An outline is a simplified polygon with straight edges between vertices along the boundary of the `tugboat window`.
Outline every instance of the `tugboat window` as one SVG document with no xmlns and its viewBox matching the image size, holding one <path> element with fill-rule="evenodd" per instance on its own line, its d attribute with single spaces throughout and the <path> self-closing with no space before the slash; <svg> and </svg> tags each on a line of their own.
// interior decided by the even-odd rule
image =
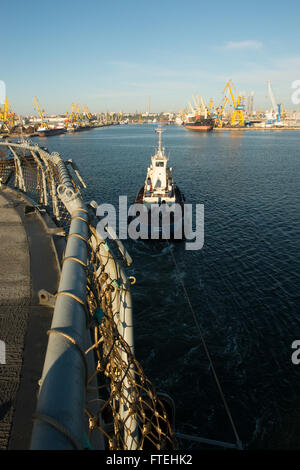
<svg viewBox="0 0 300 470">
<path fill-rule="evenodd" d="M 163 167 L 164 166 L 164 162 L 157 162 L 156 165 L 158 167 Z"/>
</svg>

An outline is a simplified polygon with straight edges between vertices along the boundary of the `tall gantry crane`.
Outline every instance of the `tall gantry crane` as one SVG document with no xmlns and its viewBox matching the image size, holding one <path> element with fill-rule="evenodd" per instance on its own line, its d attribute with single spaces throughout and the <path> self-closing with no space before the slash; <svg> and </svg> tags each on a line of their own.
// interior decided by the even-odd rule
<svg viewBox="0 0 300 470">
<path fill-rule="evenodd" d="M 245 124 L 243 111 L 245 110 L 245 106 L 243 101 L 245 98 L 238 93 L 233 85 L 231 80 L 229 80 L 226 84 L 223 93 L 228 92 L 231 99 L 234 110 L 231 121 L 231 126 L 233 127 L 237 125 L 235 124 L 238 124 L 243 127 Z M 233 88 L 236 94 L 236 98 L 233 93 Z"/>
<path fill-rule="evenodd" d="M 124 115 L 122 109 L 117 115 L 117 122 L 121 122 L 123 121 L 123 117 Z"/>
<path fill-rule="evenodd" d="M 81 106 L 80 104 L 72 103 L 70 112 L 66 112 L 66 128 L 71 127 L 75 127 L 79 126 L 83 124 L 83 122 L 87 116 L 91 116 L 89 112 L 87 107 L 83 107 L 83 112 L 81 112 Z"/>
<path fill-rule="evenodd" d="M 88 120 L 91 120 L 92 116 L 87 106 L 85 106 L 87 105 L 83 106 L 84 116 L 88 118 Z"/>
<path fill-rule="evenodd" d="M 49 129 L 49 126 L 46 113 L 44 109 L 42 108 L 41 107 L 39 102 L 36 96 L 35 96 L 33 100 L 34 101 L 34 105 L 40 117 L 41 121 L 41 125 L 44 125 L 45 127 L 45 128 Z"/>
<path fill-rule="evenodd" d="M 0 129 L 3 130 L 9 130 L 7 123 L 8 118 L 9 104 L 7 97 L 6 97 L 5 101 L 0 111 Z"/>
<path fill-rule="evenodd" d="M 207 118 L 208 112 L 208 108 L 205 103 L 202 96 L 201 95 L 199 100 L 199 96 L 197 93 L 196 98 L 196 100 L 193 94 L 192 96 L 193 100 L 195 107 L 194 106 L 194 111 L 197 116 L 203 116 L 206 118 Z M 190 106 L 190 103 L 189 104 Z"/>
<path fill-rule="evenodd" d="M 271 85 L 271 83 L 269 79 L 268 81 L 268 90 L 270 98 L 272 105 L 273 118 L 278 122 L 276 123 L 280 123 L 281 117 L 281 104 L 278 104 L 277 106 L 275 99 Z"/>
<path fill-rule="evenodd" d="M 211 98 L 209 103 L 208 112 L 209 117 L 213 109 L 213 98 Z"/>
<path fill-rule="evenodd" d="M 223 112 L 227 103 L 229 103 L 229 100 L 227 94 L 224 98 L 222 103 L 216 108 L 216 112 L 215 125 L 217 127 L 222 127 L 223 125 Z"/>
<path fill-rule="evenodd" d="M 77 104 L 75 107 L 75 122 L 79 124 L 82 120 L 81 108 L 80 104 Z"/>
<path fill-rule="evenodd" d="M 66 114 L 65 127 L 68 128 L 74 121 L 75 123 L 75 106 L 77 106 L 73 103 L 72 103 L 70 112 L 67 112 Z"/>
<path fill-rule="evenodd" d="M 10 107 L 10 103 L 7 97 L 6 97 L 5 101 L 1 109 L 0 110 L 0 129 L 3 130 L 8 131 L 8 132 L 15 126 L 18 116 L 12 111 Z"/>
</svg>

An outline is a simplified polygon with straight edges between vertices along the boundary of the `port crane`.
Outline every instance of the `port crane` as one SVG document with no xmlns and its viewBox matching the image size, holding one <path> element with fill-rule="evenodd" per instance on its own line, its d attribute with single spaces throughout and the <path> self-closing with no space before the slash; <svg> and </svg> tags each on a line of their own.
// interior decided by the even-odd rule
<svg viewBox="0 0 300 470">
<path fill-rule="evenodd" d="M 276 105 L 276 103 L 270 80 L 268 80 L 268 90 L 272 106 L 273 119 L 276 120 L 278 126 L 281 122 L 281 104 Z"/>
<path fill-rule="evenodd" d="M 209 106 L 207 106 L 202 96 L 201 95 L 199 100 L 199 94 L 196 94 L 196 100 L 193 94 L 192 97 L 194 105 L 193 107 L 191 103 L 192 102 L 188 102 L 188 106 L 190 110 L 189 117 L 202 116 L 207 117 L 211 112 L 213 103 L 213 99 L 210 99 Z"/>
<path fill-rule="evenodd" d="M 118 114 L 117 112 L 116 121 L 120 123 L 121 122 L 123 121 L 123 117 L 124 115 L 122 109 Z"/>
<path fill-rule="evenodd" d="M 66 127 L 67 127 L 73 124 L 78 125 L 82 125 L 82 123 L 85 119 L 85 118 L 91 116 L 87 107 L 85 105 L 83 108 L 83 112 L 81 112 L 81 106 L 80 104 L 72 103 L 70 113 L 66 113 Z"/>
<path fill-rule="evenodd" d="M 195 114 L 195 109 L 194 108 L 190 102 L 188 102 L 188 106 L 190 110 L 190 112 L 194 117 L 196 113 Z"/>
<path fill-rule="evenodd" d="M 92 117 L 92 116 L 87 106 L 85 106 L 87 105 L 83 106 L 83 109 L 85 117 L 87 117 L 90 121 Z"/>
<path fill-rule="evenodd" d="M 179 118 L 180 118 L 182 122 L 185 122 L 187 113 L 188 113 L 188 110 L 184 109 L 186 110 L 179 109 L 179 110 L 177 114 Z"/>
<path fill-rule="evenodd" d="M 209 103 L 208 114 L 209 115 L 211 114 L 213 107 L 213 98 L 211 98 Z"/>
<path fill-rule="evenodd" d="M 256 117 L 258 121 L 259 120 L 261 116 L 261 112 L 257 103 Z"/>
<path fill-rule="evenodd" d="M 6 97 L 5 101 L 1 109 L 0 110 L 0 129 L 3 130 L 8 131 L 8 132 L 14 127 L 17 116 L 15 114 L 10 108 L 10 104 L 8 98 Z"/>
<path fill-rule="evenodd" d="M 245 106 L 243 103 L 244 97 L 239 94 L 236 90 L 230 79 L 226 84 L 223 93 L 224 94 L 226 90 L 229 92 L 229 95 L 231 99 L 234 110 L 231 121 L 231 126 L 233 127 L 237 125 L 238 124 L 243 127 L 245 124 L 243 112 L 245 110 Z M 237 96 L 237 98 L 235 98 L 233 92 L 233 88 Z"/>
<path fill-rule="evenodd" d="M 194 100 L 196 110 L 198 115 L 204 116 L 206 119 L 209 112 L 208 107 L 207 107 L 205 102 L 202 96 L 200 96 L 200 101 L 197 93 L 196 98 L 197 98 L 196 101 L 193 95 L 193 102 Z"/>
<path fill-rule="evenodd" d="M 3 130 L 9 130 L 8 124 L 7 120 L 8 121 L 9 103 L 7 97 L 6 97 L 5 101 L 1 110 L 0 111 L 0 128 Z"/>
<path fill-rule="evenodd" d="M 45 128 L 49 129 L 49 126 L 46 113 L 44 109 L 42 108 L 41 107 L 39 102 L 36 96 L 35 96 L 33 100 L 34 101 L 34 105 L 41 119 L 41 125 L 44 125 L 45 127 Z"/>
<path fill-rule="evenodd" d="M 84 124 L 86 120 L 86 113 L 84 109 L 84 107 L 82 107 L 82 112 L 81 109 L 81 105 L 79 104 L 77 104 L 75 110 L 75 122 L 80 126 L 84 125 Z"/>
<path fill-rule="evenodd" d="M 76 123 L 80 123 L 81 119 L 82 121 L 82 116 L 80 112 L 81 108 L 80 104 L 77 104 L 75 107 L 75 121 Z"/>
<path fill-rule="evenodd" d="M 222 120 L 223 116 L 223 112 L 227 103 L 229 103 L 229 98 L 228 100 L 227 94 L 224 98 L 222 103 L 216 108 L 216 112 L 215 125 L 217 127 L 221 127 L 223 126 L 223 122 Z"/>
<path fill-rule="evenodd" d="M 75 122 L 75 106 L 77 106 L 73 103 L 72 102 L 71 109 L 70 113 L 67 112 L 66 115 L 66 128 L 68 128 L 68 126 L 74 122 Z"/>
</svg>

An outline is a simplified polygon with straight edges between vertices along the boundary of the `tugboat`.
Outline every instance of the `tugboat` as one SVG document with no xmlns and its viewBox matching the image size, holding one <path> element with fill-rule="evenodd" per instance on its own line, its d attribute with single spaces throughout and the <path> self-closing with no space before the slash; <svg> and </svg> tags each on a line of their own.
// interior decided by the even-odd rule
<svg viewBox="0 0 300 470">
<path fill-rule="evenodd" d="M 173 180 L 173 169 L 167 166 L 168 158 L 165 154 L 165 150 L 162 146 L 162 128 L 158 127 L 155 132 L 159 135 L 157 152 L 151 158 L 151 164 L 148 169 L 144 185 L 141 187 L 135 200 L 135 204 L 142 204 L 147 210 L 147 215 L 140 223 L 140 238 L 145 239 L 173 239 L 171 240 L 183 239 L 184 203 L 185 198 Z M 129 211 L 128 223 L 137 217 Z"/>
</svg>

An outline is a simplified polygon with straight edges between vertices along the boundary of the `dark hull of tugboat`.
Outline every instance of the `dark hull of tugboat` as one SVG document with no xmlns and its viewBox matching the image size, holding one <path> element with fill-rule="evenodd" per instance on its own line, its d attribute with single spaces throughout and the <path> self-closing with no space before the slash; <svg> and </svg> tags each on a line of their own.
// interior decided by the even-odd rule
<svg viewBox="0 0 300 470">
<path fill-rule="evenodd" d="M 57 129 L 46 129 L 42 131 L 38 131 L 38 136 L 41 137 L 46 137 L 63 134 L 67 131 L 65 130 L 67 129 L 61 128 Z"/>
<path fill-rule="evenodd" d="M 170 216 L 170 223 L 167 231 L 167 227 L 163 227 L 161 217 L 159 220 L 159 225 L 155 226 L 152 226 L 151 221 L 151 211 L 148 212 L 148 222 L 147 227 L 143 227 L 142 231 L 144 236 L 141 236 L 137 239 L 141 240 L 154 241 L 164 241 L 168 240 L 175 241 L 182 241 L 184 238 L 184 195 L 182 194 L 177 186 L 175 186 L 175 202 L 181 206 L 182 212 L 182 219 L 175 224 Z M 134 202 L 136 204 L 143 204 L 144 187 L 142 187 L 139 192 Z M 135 216 L 128 216 L 128 224 L 137 217 Z M 178 238 L 178 230 L 180 235 Z M 148 234 L 146 239 L 145 234 Z M 180 232 L 179 226 L 181 226 Z"/>
</svg>

